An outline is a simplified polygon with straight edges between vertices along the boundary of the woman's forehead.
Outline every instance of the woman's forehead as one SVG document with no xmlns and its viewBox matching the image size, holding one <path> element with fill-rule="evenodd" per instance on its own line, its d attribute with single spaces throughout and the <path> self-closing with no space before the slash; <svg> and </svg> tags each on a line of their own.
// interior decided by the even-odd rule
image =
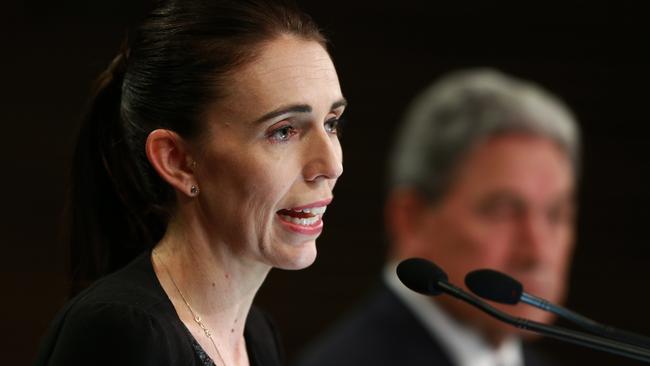
<svg viewBox="0 0 650 366">
<path fill-rule="evenodd" d="M 229 91 L 224 98 L 218 100 L 208 111 L 209 119 L 214 120 L 249 124 L 274 111 L 292 106 L 301 106 L 310 113 L 320 114 L 329 112 L 343 98 L 335 68 L 327 51 L 317 42 L 290 36 L 283 36 L 265 44 L 253 62 L 243 66 L 232 74 L 228 87 Z"/>
<path fill-rule="evenodd" d="M 318 42 L 300 39 L 295 37 L 280 37 L 266 44 L 254 62 L 250 63 L 234 74 L 232 86 L 232 97 L 242 100 L 248 100 L 265 109 L 272 109 L 282 104 L 302 103 L 306 104 L 317 103 L 329 104 L 342 97 L 336 71 L 328 53 Z"/>
</svg>

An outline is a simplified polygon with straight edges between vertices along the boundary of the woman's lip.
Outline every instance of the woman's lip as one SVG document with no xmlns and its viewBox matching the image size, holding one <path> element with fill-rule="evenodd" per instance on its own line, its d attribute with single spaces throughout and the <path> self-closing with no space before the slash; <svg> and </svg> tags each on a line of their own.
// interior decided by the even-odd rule
<svg viewBox="0 0 650 366">
<path fill-rule="evenodd" d="M 310 225 L 302 225 L 296 224 L 292 222 L 286 221 L 278 214 L 278 219 L 283 226 L 290 231 L 305 235 L 317 235 L 321 233 L 324 225 L 322 219 L 318 219 L 314 224 Z"/>
<path fill-rule="evenodd" d="M 295 211 L 316 207 L 321 207 L 329 205 L 333 199 L 334 198 L 329 198 L 323 200 L 317 201 L 306 205 L 295 207 L 287 208 L 290 210 L 295 210 Z"/>
</svg>

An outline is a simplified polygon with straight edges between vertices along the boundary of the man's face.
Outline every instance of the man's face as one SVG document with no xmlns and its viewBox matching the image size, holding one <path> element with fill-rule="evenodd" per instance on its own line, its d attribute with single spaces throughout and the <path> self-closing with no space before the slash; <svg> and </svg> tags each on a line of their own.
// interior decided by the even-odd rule
<svg viewBox="0 0 650 366">
<path fill-rule="evenodd" d="M 506 273 L 522 283 L 525 291 L 556 303 L 562 301 L 565 295 L 568 267 L 572 252 L 574 233 L 574 175 L 570 159 L 560 147 L 548 139 L 521 134 L 505 134 L 490 139 L 473 148 L 462 162 L 448 191 L 436 205 L 424 208 L 416 226 L 412 246 L 415 252 L 409 254 L 428 258 L 443 268 L 449 274 L 450 282 L 463 287 L 465 275 L 472 270 L 488 268 Z M 463 303 L 448 296 L 440 296 L 436 300 L 461 321 L 481 328 L 487 336 L 497 341 L 516 329 L 497 321 Z M 505 305 L 498 307 L 515 315 L 543 322 L 552 320 L 551 315 L 521 304 L 514 307 Z"/>
</svg>

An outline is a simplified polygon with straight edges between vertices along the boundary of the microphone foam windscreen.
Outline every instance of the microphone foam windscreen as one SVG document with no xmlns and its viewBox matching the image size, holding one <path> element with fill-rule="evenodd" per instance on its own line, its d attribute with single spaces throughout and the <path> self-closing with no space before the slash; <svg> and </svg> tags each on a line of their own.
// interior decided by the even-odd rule
<svg viewBox="0 0 650 366">
<path fill-rule="evenodd" d="M 523 290 L 523 286 L 518 281 L 507 275 L 497 271 L 489 269 L 480 269 L 468 273 L 465 278 L 465 284 L 473 293 L 485 299 L 501 303 L 509 304 L 513 305 L 519 303 Z"/>
<path fill-rule="evenodd" d="M 396 270 L 398 277 L 403 284 L 413 291 L 426 295 L 437 295 L 441 293 L 436 284 L 439 281 L 447 281 L 448 278 L 446 273 L 433 263 L 425 259 L 419 258 L 411 258 L 403 261 L 398 265 Z"/>
</svg>

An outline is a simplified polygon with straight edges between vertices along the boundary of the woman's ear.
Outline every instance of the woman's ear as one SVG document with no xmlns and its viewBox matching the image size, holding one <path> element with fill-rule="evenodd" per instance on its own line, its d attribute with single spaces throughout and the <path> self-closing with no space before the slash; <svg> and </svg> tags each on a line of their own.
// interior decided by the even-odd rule
<svg viewBox="0 0 650 366">
<path fill-rule="evenodd" d="M 173 131 L 164 129 L 156 129 L 148 135 L 145 146 L 147 158 L 160 177 L 177 190 L 189 196 L 194 196 L 197 192 L 198 184 L 194 172 L 194 160 L 191 158 L 187 144 L 183 138 Z"/>
</svg>

